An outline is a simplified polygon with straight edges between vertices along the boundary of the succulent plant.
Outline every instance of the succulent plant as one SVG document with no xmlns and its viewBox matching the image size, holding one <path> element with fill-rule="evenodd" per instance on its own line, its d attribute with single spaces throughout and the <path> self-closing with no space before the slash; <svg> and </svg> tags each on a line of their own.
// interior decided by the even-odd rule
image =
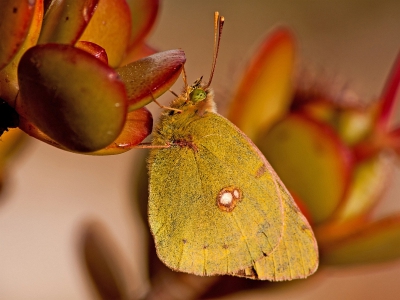
<svg viewBox="0 0 400 300">
<path fill-rule="evenodd" d="M 158 1 L 128 0 L 59 1 L 27 0 L 12 1 L 2 0 L 0 18 L 0 99 L 14 110 L 14 118 L 6 124 L 0 124 L 3 131 L 13 127 L 18 127 L 30 135 L 52 145 L 68 151 L 100 155 L 121 153 L 130 149 L 142 141 L 152 130 L 152 115 L 144 106 L 168 90 L 178 77 L 185 60 L 184 52 L 180 50 L 172 50 L 149 55 L 155 52 L 145 44 L 145 38 L 154 22 L 158 7 Z"/>
<path fill-rule="evenodd" d="M 0 0 L 0 129 L 2 133 L 0 152 L 0 183 L 9 158 L 20 143 L 23 131 L 44 142 L 67 151 L 98 155 L 117 154 L 133 148 L 152 131 L 152 115 L 144 106 L 165 92 L 179 76 L 185 57 L 182 50 L 173 50 L 155 54 L 145 42 L 145 38 L 152 26 L 158 7 L 158 0 L 98 0 L 86 1 Z M 353 95 L 345 88 L 333 89 L 331 80 L 305 80 L 303 72 L 293 81 L 296 57 L 296 42 L 291 32 L 282 27 L 268 35 L 249 65 L 234 97 L 228 117 L 256 142 L 292 193 L 298 204 L 311 223 L 318 239 L 322 266 L 347 266 L 391 261 L 400 257 L 400 212 L 377 219 L 372 214 L 392 180 L 393 163 L 400 152 L 400 138 L 398 126 L 391 126 L 397 91 L 400 84 L 400 59 L 398 58 L 381 96 L 377 101 L 367 105 L 354 101 Z M 83 260 L 102 298 L 132 298 L 128 280 L 121 271 L 124 258 L 108 249 L 103 227 L 96 224 L 87 224 L 82 239 Z M 215 296 L 246 288 L 269 284 L 229 277 L 200 277 L 174 272 L 157 263 L 153 246 L 150 255 L 151 290 L 147 294 L 147 298 L 171 291 L 184 297 L 199 297 L 204 294 Z M 145 176 L 140 176 L 139 192 L 146 193 Z M 218 284 L 217 290 L 211 287 L 219 280 L 231 284 Z M 141 200 L 147 202 L 147 197 L 141 194 Z"/>
</svg>

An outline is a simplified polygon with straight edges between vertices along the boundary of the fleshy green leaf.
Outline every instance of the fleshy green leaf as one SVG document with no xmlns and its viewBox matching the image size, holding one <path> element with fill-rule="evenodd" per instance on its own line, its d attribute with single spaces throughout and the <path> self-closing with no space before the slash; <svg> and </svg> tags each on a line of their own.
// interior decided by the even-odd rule
<svg viewBox="0 0 400 300">
<path fill-rule="evenodd" d="M 82 34 L 90 20 L 95 10 L 98 0 L 78 0 L 73 1 L 67 0 L 59 0 L 57 1 L 52 1 L 44 17 L 42 31 L 41 31 L 38 43 L 40 44 L 47 43 L 57 43 L 73 45 Z"/>
<path fill-rule="evenodd" d="M 70 150 L 80 152 L 91 152 L 104 148 L 113 142 L 120 134 L 126 119 L 127 101 L 125 87 L 118 77 L 115 71 L 91 55 L 82 50 L 67 45 L 53 44 L 37 45 L 28 50 L 21 59 L 18 72 L 20 91 L 16 109 L 19 114 L 28 119 L 49 137 Z"/>
<path fill-rule="evenodd" d="M 291 114 L 273 127 L 259 139 L 257 144 L 289 190 L 293 191 L 306 205 L 314 222 L 318 223 L 330 217 L 343 198 L 349 179 L 351 168 L 351 154 L 349 150 L 330 127 L 324 124 L 297 114 Z"/>
<path fill-rule="evenodd" d="M 177 79 L 181 73 L 182 67 L 186 60 L 184 52 L 181 50 L 169 50 L 149 56 L 117 69 L 116 70 L 121 79 L 126 85 L 129 102 L 129 110 L 131 111 L 142 107 L 157 98 L 169 89 Z"/>
<path fill-rule="evenodd" d="M 362 162 L 356 166 L 350 183 L 346 198 L 341 208 L 337 213 L 337 219 L 342 221 L 366 214 L 377 202 L 390 182 L 390 178 L 393 173 L 393 166 L 394 158 L 391 153 L 383 152 L 378 155 L 376 155 L 367 160 Z"/>
<path fill-rule="evenodd" d="M 228 116 L 230 120 L 249 136 L 249 138 L 254 140 L 260 130 L 267 130 L 270 126 L 287 112 L 293 92 L 292 77 L 295 59 L 295 42 L 291 32 L 283 28 L 279 28 L 270 34 L 267 38 L 261 45 L 257 53 L 250 63 L 245 73 L 233 100 Z"/>
</svg>

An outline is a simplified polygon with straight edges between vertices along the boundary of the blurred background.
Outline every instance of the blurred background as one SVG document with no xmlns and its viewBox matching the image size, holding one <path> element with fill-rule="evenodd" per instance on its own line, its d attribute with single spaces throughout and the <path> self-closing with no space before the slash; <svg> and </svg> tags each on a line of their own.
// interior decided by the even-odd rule
<svg viewBox="0 0 400 300">
<path fill-rule="evenodd" d="M 147 243 L 143 240 L 148 233 L 132 206 L 131 188 L 136 176 L 148 176 L 144 173 L 137 174 L 138 158 L 143 152 L 137 149 L 115 157 L 94 157 L 74 154 L 58 150 L 43 143 L 31 139 L 28 145 L 12 164 L 0 200 L 0 299 L 93 299 L 90 285 L 78 256 L 79 237 L 81 233 L 81 226 L 92 220 L 100 220 L 120 247 L 120 254 L 128 260 L 124 266 L 128 278 L 132 278 L 131 290 L 146 290 L 146 252 Z M 290 26 L 296 34 L 299 45 L 299 66 L 311 68 L 329 75 L 340 77 L 367 101 L 378 97 L 391 66 L 400 48 L 400 2 L 396 0 L 310 1 L 255 1 L 225 0 L 196 2 L 180 0 L 162 1 L 158 19 L 149 41 L 152 46 L 160 50 L 183 48 L 187 57 L 186 70 L 190 83 L 203 74 L 207 79 L 211 67 L 213 36 L 213 12 L 218 10 L 226 20 L 218 62 L 213 84 L 216 94 L 216 103 L 222 108 L 227 105 L 236 88 L 236 84 L 247 61 L 258 44 L 268 31 L 275 26 L 283 24 Z M 312 279 L 300 289 L 275 292 L 271 292 L 268 299 L 398 299 L 399 292 L 400 262 L 377 266 L 323 270 L 317 279 Z M 398 184 L 387 193 L 380 214 L 400 209 L 400 188 Z M 160 100 L 165 104 L 172 100 L 172 95 L 166 94 Z M 155 122 L 159 108 L 151 103 L 150 108 L 155 114 Z M 174 88 L 179 93 L 182 83 L 179 79 Z M 247 299 L 249 297 L 237 295 L 228 299 Z M 264 299 L 265 295 L 255 294 L 253 299 Z M 397 173 L 395 181 L 400 182 L 400 177 Z"/>
</svg>

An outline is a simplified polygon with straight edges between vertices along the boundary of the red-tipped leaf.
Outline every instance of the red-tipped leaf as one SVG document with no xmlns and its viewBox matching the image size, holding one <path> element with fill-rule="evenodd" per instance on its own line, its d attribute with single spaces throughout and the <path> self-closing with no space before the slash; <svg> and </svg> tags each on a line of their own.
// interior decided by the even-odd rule
<svg viewBox="0 0 400 300">
<path fill-rule="evenodd" d="M 142 107 L 157 98 L 169 89 L 175 82 L 181 73 L 182 67 L 186 60 L 183 50 L 169 50 L 149 56 L 117 69 L 116 70 L 121 79 L 126 85 L 129 102 L 129 110 L 131 111 Z"/>
</svg>

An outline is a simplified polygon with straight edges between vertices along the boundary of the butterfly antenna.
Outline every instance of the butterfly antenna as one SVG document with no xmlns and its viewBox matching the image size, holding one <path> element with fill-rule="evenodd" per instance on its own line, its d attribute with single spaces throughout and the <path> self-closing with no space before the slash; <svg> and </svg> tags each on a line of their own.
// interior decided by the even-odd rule
<svg viewBox="0 0 400 300">
<path fill-rule="evenodd" d="M 170 94 L 171 92 L 177 99 L 179 96 L 179 95 L 173 91 L 169 89 Z"/>
<path fill-rule="evenodd" d="M 214 19 L 214 43 L 213 60 L 210 77 L 208 82 L 205 88 L 209 87 L 212 81 L 214 73 L 219 50 L 221 36 L 224 23 L 224 17 L 219 15 L 219 12 L 215 12 Z"/>
<path fill-rule="evenodd" d="M 184 65 L 182 65 L 182 76 L 184 84 L 184 88 L 186 95 L 186 99 L 188 99 L 189 94 L 187 93 L 189 93 L 188 89 L 189 91 L 189 86 L 188 84 L 187 77 Z"/>
</svg>

